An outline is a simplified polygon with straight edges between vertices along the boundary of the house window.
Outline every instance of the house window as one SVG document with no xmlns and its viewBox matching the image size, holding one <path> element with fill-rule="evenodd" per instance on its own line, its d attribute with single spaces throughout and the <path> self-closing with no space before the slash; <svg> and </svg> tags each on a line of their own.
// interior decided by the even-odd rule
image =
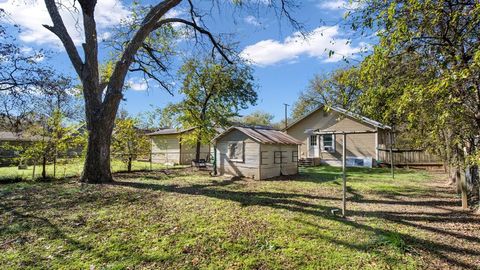
<svg viewBox="0 0 480 270">
<path fill-rule="evenodd" d="M 327 152 L 335 152 L 335 138 L 333 134 L 326 134 L 322 136 L 322 151 Z"/>
<path fill-rule="evenodd" d="M 228 144 L 227 155 L 230 160 L 232 161 L 243 162 L 244 160 L 244 143 L 242 142 L 231 142 L 229 143 Z"/>
<path fill-rule="evenodd" d="M 310 146 L 317 146 L 317 136 L 315 135 L 311 135 L 310 138 Z"/>
<path fill-rule="evenodd" d="M 292 151 L 292 162 L 298 162 L 298 151 Z"/>
</svg>

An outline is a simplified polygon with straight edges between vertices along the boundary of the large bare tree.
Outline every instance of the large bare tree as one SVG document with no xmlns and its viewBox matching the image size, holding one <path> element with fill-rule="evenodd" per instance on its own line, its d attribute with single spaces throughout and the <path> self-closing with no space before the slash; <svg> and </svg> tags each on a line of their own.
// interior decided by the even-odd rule
<svg viewBox="0 0 480 270">
<path fill-rule="evenodd" d="M 43 0 L 54 25 L 43 25 L 60 39 L 81 81 L 85 103 L 86 121 L 89 132 L 88 147 L 81 182 L 100 183 L 113 181 L 110 166 L 110 154 L 111 136 L 118 107 L 122 99 L 125 79 L 136 54 L 150 34 L 160 28 L 172 23 L 180 23 L 192 27 L 195 33 L 207 36 L 212 43 L 215 50 L 225 57 L 219 42 L 206 28 L 202 19 L 198 19 L 199 14 L 195 9 L 194 0 L 164 0 L 152 6 L 146 14 L 138 27 L 133 34 L 115 64 L 111 74 L 107 79 L 100 75 L 99 68 L 97 27 L 95 17 L 96 0 L 76 0 L 80 7 L 83 19 L 84 36 L 83 51 L 83 59 L 67 30 L 58 8 L 66 8 L 57 0 Z M 294 5 L 294 1 L 284 0 L 273 0 L 268 2 L 268 6 L 276 9 L 277 13 L 284 16 L 298 27 L 288 11 Z M 185 1 L 191 15 L 189 20 L 181 18 L 165 18 L 165 14 L 180 4 Z M 231 2 L 240 6 L 255 2 L 259 5 L 267 2 L 260 0 L 256 1 L 245 1 L 237 0 Z M 212 0 L 213 4 L 217 0 Z"/>
</svg>

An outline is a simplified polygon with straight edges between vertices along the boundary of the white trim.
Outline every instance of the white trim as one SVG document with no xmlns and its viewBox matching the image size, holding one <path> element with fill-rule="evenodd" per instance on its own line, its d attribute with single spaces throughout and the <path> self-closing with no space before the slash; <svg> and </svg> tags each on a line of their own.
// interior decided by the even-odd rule
<svg viewBox="0 0 480 270">
<path fill-rule="evenodd" d="M 325 150 L 324 145 L 324 136 L 327 135 L 331 135 L 329 134 L 325 134 L 323 135 L 319 135 L 320 138 L 321 136 L 321 142 L 320 147 L 321 145 L 320 151 L 324 153 L 335 153 L 336 151 L 336 138 L 335 134 L 331 134 L 332 136 L 332 149 L 330 150 Z"/>
</svg>

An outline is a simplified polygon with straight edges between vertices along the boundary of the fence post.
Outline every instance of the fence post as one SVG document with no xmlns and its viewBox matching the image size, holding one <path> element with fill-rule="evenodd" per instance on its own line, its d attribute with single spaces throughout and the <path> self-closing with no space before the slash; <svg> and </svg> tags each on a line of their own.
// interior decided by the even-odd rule
<svg viewBox="0 0 480 270">
<path fill-rule="evenodd" d="M 395 178 L 394 165 L 393 147 L 393 134 L 394 133 L 390 132 L 390 156 L 391 172 L 392 178 Z"/>
</svg>

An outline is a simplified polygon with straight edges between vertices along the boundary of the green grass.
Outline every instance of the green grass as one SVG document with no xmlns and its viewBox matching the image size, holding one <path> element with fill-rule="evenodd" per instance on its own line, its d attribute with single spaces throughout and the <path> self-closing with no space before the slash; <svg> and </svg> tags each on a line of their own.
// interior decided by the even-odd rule
<svg viewBox="0 0 480 270">
<path fill-rule="evenodd" d="M 424 194 L 429 191 L 426 186 L 422 185 L 429 176 L 428 172 L 424 171 L 420 171 L 403 169 L 396 169 L 393 179 L 390 168 L 347 168 L 348 187 L 354 190 L 362 192 L 375 192 L 383 194 L 388 193 L 392 195 L 399 194 Z M 338 167 L 324 166 L 320 170 L 317 166 L 304 169 L 301 179 L 318 183 L 323 182 L 330 186 L 336 186 L 341 184 L 342 180 L 342 169 Z"/>
<path fill-rule="evenodd" d="M 75 176 L 80 176 L 83 168 L 83 160 L 79 159 L 72 159 L 68 160 L 59 160 L 56 167 L 56 177 L 61 178 Z M 33 170 L 34 166 L 30 165 L 25 169 L 19 169 L 18 166 L 0 167 L 0 183 L 4 180 L 31 180 L 33 176 Z M 126 165 L 123 161 L 113 159 L 111 163 L 113 173 L 114 172 L 124 171 L 128 169 Z M 150 162 L 134 161 L 132 163 L 132 170 L 136 171 L 141 170 L 150 170 Z M 53 177 L 54 173 L 54 168 L 53 164 L 48 164 L 46 167 L 47 176 Z M 152 163 L 152 169 L 155 170 L 164 169 L 168 166 L 161 164 Z M 35 178 L 41 177 L 42 170 L 41 165 L 37 165 L 35 169 Z"/>
<path fill-rule="evenodd" d="M 411 239 L 418 236 L 414 228 L 400 225 L 372 215 L 361 214 L 362 207 L 354 203 L 348 206 L 356 220 L 339 218 L 330 214 L 330 210 L 340 205 L 340 181 L 335 179 L 341 171 L 337 168 L 323 167 L 304 170 L 301 176 L 289 179 L 261 181 L 247 180 L 231 180 L 224 177 L 211 177 L 206 174 L 180 172 L 170 175 L 159 173 L 118 174 L 116 185 L 85 185 L 70 180 L 45 183 L 24 182 L 0 186 L 0 246 L 0 265 L 2 269 L 22 269 L 27 268 L 46 269 L 131 269 L 135 268 L 146 269 L 418 269 L 422 263 L 415 253 L 408 252 Z M 350 201 L 380 193 L 416 195 L 413 189 L 422 190 L 423 184 L 431 178 L 425 172 L 401 171 L 394 180 L 389 177 L 387 169 L 349 169 Z"/>
</svg>

